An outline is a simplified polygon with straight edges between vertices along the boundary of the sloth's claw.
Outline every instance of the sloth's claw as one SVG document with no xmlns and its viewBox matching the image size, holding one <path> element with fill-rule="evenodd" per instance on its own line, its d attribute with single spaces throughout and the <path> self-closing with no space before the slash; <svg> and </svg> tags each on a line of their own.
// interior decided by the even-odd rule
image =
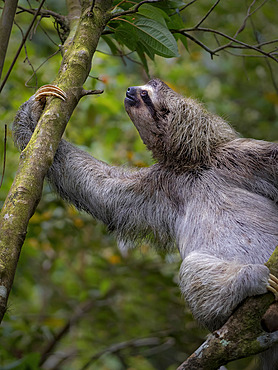
<svg viewBox="0 0 278 370">
<path fill-rule="evenodd" d="M 49 96 L 54 96 L 64 101 L 66 100 L 67 96 L 65 92 L 57 86 L 50 84 L 46 85 L 45 85 L 39 88 L 35 94 L 35 100 L 40 101 L 45 101 L 46 97 Z"/>
<path fill-rule="evenodd" d="M 272 274 L 269 274 L 268 285 L 267 284 L 267 289 L 273 293 L 275 297 L 275 301 L 276 299 L 278 302 L 278 278 Z"/>
</svg>

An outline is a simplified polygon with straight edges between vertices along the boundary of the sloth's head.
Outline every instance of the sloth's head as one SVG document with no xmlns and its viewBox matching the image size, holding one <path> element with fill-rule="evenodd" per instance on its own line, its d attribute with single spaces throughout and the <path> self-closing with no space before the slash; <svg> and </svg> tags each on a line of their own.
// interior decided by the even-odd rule
<svg viewBox="0 0 278 370">
<path fill-rule="evenodd" d="M 205 110 L 202 105 L 189 98 L 185 98 L 174 91 L 159 79 L 152 79 L 146 85 L 129 87 L 126 92 L 125 105 L 126 111 L 136 127 L 143 141 L 149 150 L 151 150 L 155 159 L 161 163 L 176 167 L 185 164 L 188 166 L 192 166 L 209 163 L 215 147 L 236 137 L 234 130 L 224 121 L 220 117 L 212 115 Z"/>
</svg>

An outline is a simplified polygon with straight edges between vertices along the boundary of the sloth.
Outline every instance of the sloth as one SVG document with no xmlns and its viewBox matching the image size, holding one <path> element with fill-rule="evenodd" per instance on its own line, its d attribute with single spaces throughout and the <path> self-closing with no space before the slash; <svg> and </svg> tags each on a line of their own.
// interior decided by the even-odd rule
<svg viewBox="0 0 278 370">
<path fill-rule="evenodd" d="M 236 131 L 221 118 L 208 112 L 201 104 L 190 98 L 186 98 L 175 92 L 159 79 L 153 79 L 145 85 L 128 87 L 125 99 L 125 108 L 146 146 L 152 153 L 155 163 L 148 168 L 132 169 L 109 165 L 95 158 L 62 139 L 47 175 L 48 180 L 62 198 L 106 224 L 110 230 L 114 231 L 122 248 L 128 248 L 146 241 L 158 248 L 168 251 L 177 248 L 182 260 L 180 271 L 180 289 L 195 318 L 203 325 L 212 331 L 221 327 L 239 304 L 247 297 L 272 291 L 278 300 L 278 280 L 265 265 L 278 243 L 278 144 L 250 139 L 240 138 Z M 27 144 L 43 109 L 46 96 L 53 95 L 63 100 L 67 97 L 61 89 L 53 85 L 46 85 L 20 107 L 13 125 L 14 141 L 22 151 Z"/>
</svg>

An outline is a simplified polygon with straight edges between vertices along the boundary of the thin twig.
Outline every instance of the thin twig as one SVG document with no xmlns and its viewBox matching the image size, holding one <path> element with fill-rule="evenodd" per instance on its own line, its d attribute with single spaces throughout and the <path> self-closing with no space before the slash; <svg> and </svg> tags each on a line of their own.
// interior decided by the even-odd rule
<svg viewBox="0 0 278 370">
<path fill-rule="evenodd" d="M 133 14 L 137 12 L 140 7 L 144 4 L 149 3 L 154 3 L 159 2 L 164 0 L 144 0 L 139 3 L 132 9 L 126 11 L 120 12 L 114 13 L 116 14 L 112 14 L 111 13 L 110 20 L 117 17 L 122 16 Z"/>
<path fill-rule="evenodd" d="M 50 10 L 41 9 L 39 13 L 41 16 L 46 17 L 53 17 L 55 20 L 60 22 L 61 23 L 66 24 L 66 17 L 60 14 Z M 18 10 L 19 9 L 22 11 L 17 13 L 18 14 L 22 12 L 26 12 L 31 14 L 35 14 L 36 13 L 38 9 L 31 9 L 25 8 L 21 6 L 18 6 Z"/>
<path fill-rule="evenodd" d="M 278 59 L 274 57 L 271 53 L 268 53 L 253 45 L 247 44 L 228 35 L 223 33 L 223 32 L 209 28 L 201 27 L 197 28 L 190 28 L 178 30 L 172 30 L 173 33 L 179 33 L 187 35 L 188 32 L 193 32 L 191 31 L 198 32 L 206 32 L 216 34 L 225 38 L 237 44 L 242 45 L 245 49 L 249 49 L 254 50 L 272 59 L 276 62 L 278 62 Z M 226 44 L 221 46 L 213 50 L 211 50 L 213 55 L 214 55 L 218 52 L 231 46 L 229 42 Z"/>
<path fill-rule="evenodd" d="M 256 0 L 253 0 L 253 1 L 249 6 L 247 10 L 247 13 L 243 21 L 243 22 L 236 32 L 233 37 L 236 38 L 238 35 L 240 33 L 245 29 L 246 25 L 246 23 L 248 19 L 253 13 L 249 13 L 251 12 L 251 7 L 255 4 Z"/>
<path fill-rule="evenodd" d="M 239 34 L 240 33 L 245 29 L 246 25 L 246 23 L 248 19 L 256 10 L 256 8 L 251 14 L 251 9 L 254 4 L 255 4 L 256 0 L 253 0 L 253 1 L 249 6 L 247 10 L 247 13 L 241 25 L 237 30 L 234 35 L 233 38 L 236 39 L 236 38 Z M 233 42 L 234 41 L 230 41 L 229 43 L 225 45 L 225 48 L 227 48 L 231 46 Z M 218 46 L 221 47 L 223 48 L 223 46 Z"/>
<path fill-rule="evenodd" d="M 7 141 L 7 125 L 5 124 L 4 141 L 4 145 L 3 162 L 3 167 L 1 179 L 0 184 L 0 188 L 1 188 L 3 181 L 5 172 L 6 162 L 6 157 Z"/>
<path fill-rule="evenodd" d="M 185 36 L 189 39 L 196 43 L 196 44 L 200 46 L 206 51 L 209 53 L 210 53 L 211 57 L 214 57 L 212 56 L 217 54 L 212 50 L 210 49 L 204 44 L 199 40 L 190 34 L 186 32 L 175 30 L 174 33 L 180 33 Z"/>
<path fill-rule="evenodd" d="M 261 8 L 261 7 L 265 5 L 265 3 L 269 0 L 264 0 L 257 8 L 253 10 L 254 11 L 250 13 L 250 17 L 251 16 Z"/>
<path fill-rule="evenodd" d="M 94 95 L 101 94 L 105 91 L 103 90 L 87 90 L 83 89 L 81 93 L 81 97 L 87 96 L 90 95 Z"/>
<path fill-rule="evenodd" d="M 54 349 L 61 339 L 63 337 L 67 334 L 69 330 L 85 313 L 90 311 L 94 306 L 96 301 L 92 300 L 88 300 L 88 301 L 83 303 L 78 306 L 75 312 L 72 316 L 60 330 L 54 335 L 52 339 L 46 346 L 41 353 L 40 366 L 46 361 L 49 355 Z"/>
<path fill-rule="evenodd" d="M 257 47 L 258 47 L 258 48 L 269 44 L 276 43 L 278 42 L 278 39 L 274 39 L 276 40 L 273 40 L 262 42 L 256 45 L 253 46 Z"/>
<path fill-rule="evenodd" d="M 59 43 L 58 45 L 51 37 L 48 33 L 42 26 L 41 23 L 39 26 L 42 31 L 51 42 L 57 47 L 59 47 Z"/>
<path fill-rule="evenodd" d="M 277 76 L 275 76 L 271 65 L 269 60 L 267 58 L 266 61 L 269 71 L 271 80 L 273 85 L 276 92 L 277 95 L 278 93 L 278 87 L 275 77 Z"/>
<path fill-rule="evenodd" d="M 276 55 L 276 47 L 273 51 L 267 52 L 262 49 L 262 46 L 273 43 L 277 42 L 278 40 L 275 40 L 259 43 L 256 45 L 251 45 L 243 42 L 237 39 L 237 37 L 245 28 L 247 20 L 265 4 L 269 0 L 264 0 L 257 8 L 252 11 L 251 10 L 257 0 L 253 0 L 249 6 L 245 17 L 242 23 L 235 33 L 233 37 L 230 36 L 220 31 L 200 26 L 208 17 L 220 1 L 221 0 L 217 0 L 204 17 L 193 27 L 185 29 L 177 30 L 170 30 L 174 33 L 178 33 L 182 34 L 200 46 L 205 50 L 210 53 L 211 57 L 215 56 L 220 51 L 230 48 L 248 49 L 253 50 L 265 57 L 272 59 L 276 62 L 278 62 L 278 59 L 273 55 Z M 193 36 L 188 32 L 197 32 L 195 31 L 204 32 L 209 32 L 220 36 L 225 38 L 230 41 L 225 44 L 219 46 L 213 50 L 208 47 L 194 36 Z"/>
<path fill-rule="evenodd" d="M 49 56 L 35 69 L 32 68 L 33 72 L 30 78 L 25 82 L 25 86 L 28 87 L 28 84 L 33 77 L 40 68 L 50 59 L 54 56 L 58 54 L 60 51 L 60 49 L 59 49 L 54 52 L 54 53 Z M 36 85 L 36 90 L 37 88 L 37 83 Z M 37 81 L 37 78 L 36 79 Z"/>
<path fill-rule="evenodd" d="M 9 0 L 4 3 L 4 5 L 0 19 L 0 46 L 1 44 L 0 51 L 0 80 L 1 78 L 3 69 L 10 37 L 11 32 L 16 12 L 18 0 Z"/>
<path fill-rule="evenodd" d="M 278 41 L 278 40 L 272 40 L 274 41 L 269 41 L 263 42 L 259 44 L 253 45 L 253 47 L 260 48 L 263 46 L 268 45 L 275 43 L 277 43 Z M 235 45 L 231 44 L 229 47 L 233 48 L 242 49 L 246 49 L 246 46 L 239 45 Z M 269 54 L 274 54 L 278 49 L 278 47 L 277 47 L 271 51 L 269 51 Z M 219 47 L 226 46 L 228 46 L 228 44 L 224 45 L 221 46 L 218 41 L 218 43 Z M 248 43 L 247 45 L 249 45 Z"/>
<path fill-rule="evenodd" d="M 90 12 L 92 12 L 95 5 L 95 0 L 93 0 L 92 3 L 91 7 Z"/>
<path fill-rule="evenodd" d="M 198 28 L 208 17 L 214 9 L 217 6 L 220 1 L 221 0 L 217 0 L 214 4 L 209 10 L 205 16 L 196 24 L 195 28 Z"/>
<path fill-rule="evenodd" d="M 179 13 L 191 5 L 198 0 L 194 0 L 190 1 L 190 2 L 179 9 L 178 10 Z M 170 17 L 175 15 L 177 14 L 176 10 L 175 12 L 169 15 Z"/>
<path fill-rule="evenodd" d="M 35 82 L 36 80 L 35 85 L 37 90 L 37 88 L 38 82 L 36 72 L 28 56 L 27 47 L 25 42 L 24 46 L 25 56 L 24 62 L 27 61 L 29 65 L 33 72 L 32 75 L 32 77 L 35 76 Z M 24 35 L 24 34 L 22 29 L 16 21 L 14 21 L 15 24 L 19 29 L 21 33 L 23 39 Z"/>
<path fill-rule="evenodd" d="M 26 33 L 23 39 L 22 40 L 21 44 L 18 49 L 10 67 L 0 87 L 0 94 L 3 89 L 14 66 L 21 51 L 22 47 L 23 47 L 32 28 L 35 22 L 36 18 L 40 11 L 45 1 L 46 0 L 42 0 L 32 20 L 31 24 L 30 24 Z"/>
<path fill-rule="evenodd" d="M 92 356 L 89 360 L 80 370 L 85 370 L 95 361 L 103 355 L 107 353 L 115 353 L 120 351 L 126 348 L 132 347 L 159 346 L 166 344 L 169 345 L 166 347 L 168 347 L 174 344 L 174 342 L 173 338 L 169 338 L 167 335 L 167 331 L 155 337 L 150 337 L 130 340 L 119 343 L 113 344 Z M 166 342 L 162 343 L 161 342 L 164 338 L 166 336 Z M 164 345 L 163 348 L 164 350 Z"/>
<path fill-rule="evenodd" d="M 267 59 L 266 58 L 266 63 L 270 73 L 270 77 L 273 85 L 276 92 L 277 94 L 278 92 L 278 88 L 275 77 L 273 71 L 272 67 L 269 60 Z M 255 36 L 256 41 L 259 43 L 260 41 L 258 37 L 258 33 L 256 31 L 255 26 L 251 18 L 251 23 L 253 30 L 253 32 Z M 261 46 L 258 47 L 261 49 Z"/>
</svg>

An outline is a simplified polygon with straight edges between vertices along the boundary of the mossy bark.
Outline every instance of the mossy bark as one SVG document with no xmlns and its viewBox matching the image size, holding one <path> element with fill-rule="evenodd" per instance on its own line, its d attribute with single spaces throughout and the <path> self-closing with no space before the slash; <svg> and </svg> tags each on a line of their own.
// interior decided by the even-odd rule
<svg viewBox="0 0 278 370">
<path fill-rule="evenodd" d="M 44 178 L 51 163 L 66 125 L 72 113 L 83 93 L 83 86 L 91 68 L 91 62 L 101 34 L 110 16 L 109 10 L 112 5 L 112 0 L 96 0 L 93 10 L 91 10 L 91 2 L 83 0 L 83 9 L 81 8 L 79 0 L 67 0 L 69 12 L 68 17 L 68 22 L 70 26 L 70 33 L 63 46 L 63 60 L 55 82 L 60 87 L 66 92 L 68 97 L 65 103 L 55 98 L 48 103 L 29 143 L 21 155 L 19 167 L 14 181 L 0 214 L 0 322 L 6 311 L 8 297 L 11 289 L 18 260 L 25 237 L 29 220 L 33 213 L 40 199 Z M 178 369 L 216 369 L 227 362 L 265 350 L 273 343 L 278 340 L 277 333 L 270 334 L 263 331 L 260 323 L 262 315 L 273 300 L 273 295 L 270 293 L 263 296 L 251 298 L 239 307 L 234 314 L 221 329 L 211 334 L 201 347 L 186 361 Z M 278 248 L 267 264 L 273 274 L 278 276 Z"/>
<path fill-rule="evenodd" d="M 272 292 L 267 294 L 246 299 L 223 326 L 223 327 L 209 335 L 206 341 L 183 363 L 177 369 L 182 370 L 188 369 L 192 370 L 196 369 L 200 370 L 204 369 L 208 370 L 219 369 L 219 367 L 237 359 L 250 356 L 261 352 L 271 347 L 274 343 L 278 343 L 278 331 L 271 333 L 265 332 L 262 327 L 261 322 L 263 316 L 274 299 Z M 278 248 L 276 248 L 266 265 L 275 276 L 278 276 Z"/>
<path fill-rule="evenodd" d="M 92 59 L 102 32 L 109 19 L 112 0 L 96 0 L 93 9 L 89 3 L 83 2 L 83 9 L 77 0 L 68 0 L 70 33 L 63 47 L 63 60 L 59 71 L 54 83 L 58 85 L 67 93 L 67 99 L 65 103 L 55 98 L 47 105 L 30 141 L 21 155 L 18 171 L 0 214 L 0 322 L 6 311 L 8 297 L 11 289 L 21 248 L 24 241 L 29 220 L 35 210 L 41 196 L 43 181 L 49 167 L 52 163 L 57 148 L 67 123 L 83 92 L 83 85 L 87 78 L 91 68 Z"/>
</svg>

